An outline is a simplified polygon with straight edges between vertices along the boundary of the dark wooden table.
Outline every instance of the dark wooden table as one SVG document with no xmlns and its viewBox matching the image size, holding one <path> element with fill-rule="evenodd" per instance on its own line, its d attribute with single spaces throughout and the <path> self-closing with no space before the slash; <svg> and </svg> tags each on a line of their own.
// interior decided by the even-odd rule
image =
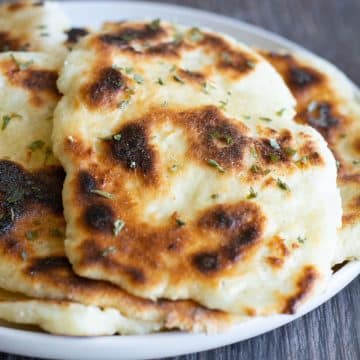
<svg viewBox="0 0 360 360">
<path fill-rule="evenodd" d="M 359 85 L 360 77 L 360 0 L 182 0 L 169 0 L 164 2 L 185 5 L 203 9 L 223 14 L 258 25 L 264 28 L 280 34 L 304 46 L 331 61 L 343 70 Z M 173 358 L 179 360 L 226 360 L 230 359 L 305 360 L 309 359 L 320 360 L 345 360 L 360 359 L 360 277 L 351 283 L 348 287 L 328 302 L 304 317 L 299 319 L 288 325 L 266 334 L 244 342 L 202 353 Z M 0 359 L 19 360 L 26 358 L 10 355 L 0 354 Z"/>
</svg>

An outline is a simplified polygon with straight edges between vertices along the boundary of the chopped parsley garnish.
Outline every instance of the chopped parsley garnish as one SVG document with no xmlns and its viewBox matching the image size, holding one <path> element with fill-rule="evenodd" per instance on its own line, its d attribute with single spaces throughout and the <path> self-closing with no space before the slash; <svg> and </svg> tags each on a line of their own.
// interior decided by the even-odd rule
<svg viewBox="0 0 360 360">
<path fill-rule="evenodd" d="M 15 188 L 13 192 L 6 198 L 6 202 L 12 204 L 10 203 L 15 203 L 22 199 L 24 196 L 25 192 L 24 190 L 19 188 Z"/>
<path fill-rule="evenodd" d="M 189 33 L 191 41 L 196 42 L 202 41 L 204 39 L 204 35 L 199 28 L 195 27 L 190 29 Z"/>
<path fill-rule="evenodd" d="M 138 74 L 134 74 L 133 77 L 133 79 L 137 82 L 135 83 L 142 84 L 144 83 L 144 78 L 140 75 Z"/>
<path fill-rule="evenodd" d="M 287 155 L 291 157 L 295 155 L 297 151 L 294 149 L 289 147 L 285 147 L 287 148 L 284 148 L 284 150 Z"/>
<path fill-rule="evenodd" d="M 184 82 L 178 75 L 174 75 L 173 78 L 176 82 L 178 82 L 182 84 L 184 84 Z"/>
<path fill-rule="evenodd" d="M 180 165 L 174 164 L 171 166 L 171 171 L 175 172 L 176 171 L 178 170 L 179 166 Z"/>
<path fill-rule="evenodd" d="M 22 116 L 20 114 L 14 113 L 9 113 L 11 114 L 7 114 L 2 117 L 2 125 L 1 130 L 5 130 L 12 119 L 19 118 L 17 119 L 22 119 Z"/>
<path fill-rule="evenodd" d="M 245 62 L 246 66 L 252 69 L 255 68 L 255 64 L 256 66 L 255 62 L 249 60 Z"/>
<path fill-rule="evenodd" d="M 36 140 L 34 141 L 28 145 L 28 149 L 32 150 L 30 151 L 35 151 L 43 148 L 45 144 L 46 143 L 42 140 Z"/>
<path fill-rule="evenodd" d="M 243 115 L 241 116 L 245 118 L 243 119 L 250 120 L 251 118 L 251 116 L 249 115 Z"/>
<path fill-rule="evenodd" d="M 149 25 L 149 27 L 150 29 L 155 31 L 159 29 L 160 28 L 160 24 L 161 20 L 158 18 L 156 19 L 154 19 Z"/>
<path fill-rule="evenodd" d="M 221 134 L 220 132 L 216 131 L 213 132 L 209 134 L 210 138 L 220 140 L 222 142 L 227 144 L 228 145 L 232 145 L 234 141 L 231 135 Z"/>
<path fill-rule="evenodd" d="M 279 155 L 275 153 L 271 153 L 269 154 L 270 160 L 271 162 L 275 163 L 279 161 L 280 159 L 280 155 Z"/>
<path fill-rule="evenodd" d="M 298 236 L 297 239 L 298 242 L 302 244 L 304 244 L 304 243 L 306 240 L 306 238 L 304 237 Z"/>
<path fill-rule="evenodd" d="M 338 170 L 341 166 L 341 164 L 339 160 L 335 160 L 336 167 Z"/>
<path fill-rule="evenodd" d="M 359 165 L 360 164 L 360 160 L 354 160 L 353 159 L 352 164 L 357 165 Z"/>
<path fill-rule="evenodd" d="M 130 74 L 134 71 L 133 67 L 125 67 L 125 72 L 126 74 Z"/>
<path fill-rule="evenodd" d="M 177 225 L 180 227 L 184 226 L 185 225 L 187 224 L 182 220 L 177 218 L 176 221 Z"/>
<path fill-rule="evenodd" d="M 15 58 L 15 57 L 12 53 L 10 56 L 13 61 L 16 65 L 19 71 L 20 70 L 25 70 L 35 62 L 32 60 L 30 60 L 26 62 L 21 62 Z"/>
<path fill-rule="evenodd" d="M 290 189 L 288 185 L 279 178 L 277 180 L 277 186 L 282 190 L 286 191 L 290 191 Z"/>
<path fill-rule="evenodd" d="M 54 228 L 50 230 L 50 235 L 54 237 L 62 238 L 64 235 L 63 231 L 61 231 L 61 230 L 57 228 Z"/>
<path fill-rule="evenodd" d="M 176 69 L 177 67 L 174 63 L 169 70 L 169 72 L 174 72 Z"/>
<path fill-rule="evenodd" d="M 179 32 L 178 33 L 177 31 L 173 37 L 173 41 L 175 44 L 179 44 L 183 39 L 184 35 Z"/>
<path fill-rule="evenodd" d="M 123 110 L 129 105 L 130 101 L 131 100 L 123 100 L 119 103 L 118 108 L 122 110 Z"/>
<path fill-rule="evenodd" d="M 228 98 L 227 100 L 223 101 L 225 100 L 221 100 L 219 101 L 220 105 L 219 108 L 223 110 L 226 110 L 226 107 L 228 103 Z"/>
<path fill-rule="evenodd" d="M 217 161 L 213 159 L 209 159 L 208 162 L 209 165 L 217 169 L 219 172 L 224 173 L 225 171 L 225 170 Z"/>
<path fill-rule="evenodd" d="M 211 195 L 211 199 L 213 199 L 214 200 L 219 198 L 219 194 L 215 193 Z"/>
<path fill-rule="evenodd" d="M 137 37 L 133 34 L 123 34 L 121 37 L 122 40 L 126 42 L 129 42 L 135 39 Z"/>
<path fill-rule="evenodd" d="M 270 122 L 272 121 L 272 119 L 267 117 L 259 117 L 259 118 L 261 121 Z"/>
<path fill-rule="evenodd" d="M 252 188 L 254 187 L 250 187 L 249 193 L 246 198 L 248 199 L 252 199 L 257 197 L 257 192 L 254 192 L 256 191 Z"/>
<path fill-rule="evenodd" d="M 294 162 L 298 165 L 305 165 L 308 161 L 309 160 L 308 156 L 302 156 L 301 158 Z"/>
<path fill-rule="evenodd" d="M 27 231 L 25 234 L 26 238 L 29 240 L 35 240 L 37 239 L 39 234 L 38 235 L 38 231 L 32 230 L 34 231 Z"/>
<path fill-rule="evenodd" d="M 164 100 L 161 105 L 163 107 L 167 107 L 168 105 L 168 101 Z"/>
<path fill-rule="evenodd" d="M 283 108 L 279 110 L 276 112 L 277 117 L 278 116 L 283 116 L 281 115 L 285 112 L 286 108 Z"/>
<path fill-rule="evenodd" d="M 269 142 L 270 142 L 270 146 L 273 148 L 277 150 L 280 150 L 280 146 L 276 139 L 270 139 Z"/>
<path fill-rule="evenodd" d="M 157 83 L 160 85 L 164 85 L 164 81 L 160 78 L 158 78 Z"/>
<path fill-rule="evenodd" d="M 118 141 L 120 141 L 122 137 L 121 133 L 117 134 L 116 134 L 112 136 L 113 140 Z"/>
<path fill-rule="evenodd" d="M 114 246 L 110 246 L 106 248 L 102 251 L 101 255 L 104 257 L 105 257 L 117 251 L 117 248 Z"/>
<path fill-rule="evenodd" d="M 94 190 L 90 190 L 90 192 L 105 198 L 110 199 L 114 199 L 114 195 L 111 193 L 104 191 L 96 189 L 92 189 Z"/>
<path fill-rule="evenodd" d="M 44 25 L 38 25 L 37 28 L 40 29 L 44 29 L 48 26 Z"/>
<path fill-rule="evenodd" d="M 258 156 L 257 152 L 255 147 L 251 147 L 250 149 L 250 153 L 252 157 L 256 159 Z"/>
<path fill-rule="evenodd" d="M 51 35 L 47 32 L 43 32 L 39 34 L 41 35 L 39 36 L 46 37 L 50 36 Z"/>
<path fill-rule="evenodd" d="M 114 222 L 113 227 L 113 233 L 116 237 L 119 234 L 124 227 L 125 226 L 125 222 L 123 220 L 119 219 L 118 219 Z"/>
</svg>

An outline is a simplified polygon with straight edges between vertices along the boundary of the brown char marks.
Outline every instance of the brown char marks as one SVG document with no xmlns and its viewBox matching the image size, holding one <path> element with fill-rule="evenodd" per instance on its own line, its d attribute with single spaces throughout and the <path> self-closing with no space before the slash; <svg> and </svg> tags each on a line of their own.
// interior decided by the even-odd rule
<svg viewBox="0 0 360 360">
<path fill-rule="evenodd" d="M 83 28 L 71 28 L 65 32 L 67 36 L 67 44 L 71 44 L 72 45 L 77 43 L 81 38 L 85 36 L 89 33 L 87 29 Z"/>
<path fill-rule="evenodd" d="M 128 47 L 130 42 L 133 40 L 148 41 L 156 38 L 160 35 L 164 33 L 164 29 L 160 26 L 156 27 L 153 27 L 149 24 L 134 24 L 133 26 L 126 24 L 123 25 L 119 22 L 119 29 L 116 31 L 103 34 L 99 36 L 99 40 L 103 43 L 107 45 L 118 47 Z"/>
<path fill-rule="evenodd" d="M 112 234 L 115 218 L 114 212 L 110 206 L 102 203 L 95 203 L 90 205 L 85 209 L 84 218 L 85 225 L 89 228 L 96 231 Z"/>
<path fill-rule="evenodd" d="M 0 160 L 0 190 L 1 202 L 0 209 L 1 213 L 0 224 L 0 235 L 5 235 L 11 230 L 17 220 L 26 212 L 28 207 L 37 204 L 44 206 L 52 210 L 56 214 L 62 214 L 62 199 L 61 194 L 64 177 L 64 170 L 60 167 L 54 166 L 31 173 L 27 172 L 24 168 L 10 161 Z"/>
<path fill-rule="evenodd" d="M 0 52 L 13 51 L 18 51 L 22 50 L 24 51 L 28 47 L 26 43 L 25 43 L 19 39 L 15 38 L 12 37 L 8 32 L 0 31 Z"/>
<path fill-rule="evenodd" d="M 179 123 L 186 124 L 189 130 L 188 133 L 192 145 L 191 154 L 203 162 L 211 159 L 216 161 L 222 166 L 227 168 L 234 167 L 241 167 L 245 149 L 249 144 L 249 138 L 245 135 L 249 129 L 239 122 L 236 126 L 232 124 L 231 120 L 227 118 L 214 106 L 208 106 L 197 110 L 182 112 L 178 113 Z"/>
<path fill-rule="evenodd" d="M 286 299 L 284 309 L 283 307 L 282 313 L 287 314 L 294 314 L 296 310 L 298 305 L 310 294 L 315 284 L 319 277 L 317 271 L 310 265 L 306 266 L 302 269 L 302 272 L 299 277 L 297 283 L 297 288 L 294 294 Z"/>
<path fill-rule="evenodd" d="M 148 130 L 145 125 L 145 122 L 136 122 L 127 124 L 119 130 L 120 139 L 118 140 L 112 138 L 109 142 L 110 149 L 112 158 L 130 171 L 134 171 L 143 175 L 144 177 L 154 175 L 155 165 L 155 153 L 148 141 Z"/>
<path fill-rule="evenodd" d="M 104 107 L 115 108 L 118 103 L 117 99 L 119 94 L 125 90 L 126 86 L 125 79 L 119 71 L 110 66 L 111 67 L 105 67 L 101 69 L 97 73 L 94 80 L 90 85 L 86 85 L 83 90 L 84 92 L 86 104 L 91 108 L 95 109 L 100 107 Z"/>
<path fill-rule="evenodd" d="M 217 233 L 220 237 L 224 238 L 225 245 L 214 251 L 201 251 L 193 256 L 193 264 L 197 270 L 205 274 L 216 272 L 225 268 L 238 261 L 239 258 L 246 255 L 251 247 L 255 245 L 261 238 L 265 222 L 265 218 L 257 205 L 249 202 L 241 202 L 235 205 L 219 205 L 207 211 L 200 219 L 198 223 L 199 227 L 204 230 Z"/>
</svg>

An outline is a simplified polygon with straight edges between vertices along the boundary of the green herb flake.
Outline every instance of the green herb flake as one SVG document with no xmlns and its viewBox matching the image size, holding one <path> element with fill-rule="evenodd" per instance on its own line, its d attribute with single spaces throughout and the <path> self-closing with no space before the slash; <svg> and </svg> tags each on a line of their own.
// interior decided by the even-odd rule
<svg viewBox="0 0 360 360">
<path fill-rule="evenodd" d="M 221 173 L 225 173 L 225 170 L 217 161 L 213 159 L 209 159 L 208 162 L 209 165 L 215 168 Z"/>
<path fill-rule="evenodd" d="M 279 178 L 277 180 L 277 186 L 282 190 L 286 191 L 290 191 L 290 189 L 288 185 Z"/>
<path fill-rule="evenodd" d="M 270 122 L 273 120 L 271 118 L 265 117 L 259 117 L 259 120 L 266 122 Z"/>
<path fill-rule="evenodd" d="M 41 37 L 47 37 L 51 35 L 47 32 L 43 32 L 41 33 L 40 34 Z"/>
<path fill-rule="evenodd" d="M 113 234 L 116 236 L 121 232 L 125 225 L 125 222 L 123 220 L 119 219 L 118 219 L 114 222 L 113 227 Z"/>
<path fill-rule="evenodd" d="M 211 196 L 211 199 L 215 200 L 219 198 L 219 194 L 215 193 L 213 194 L 211 194 L 210 198 Z"/>
<path fill-rule="evenodd" d="M 25 234 L 26 238 L 31 241 L 34 240 L 36 240 L 38 237 L 39 236 L 38 231 L 32 230 L 34 231 L 27 231 Z"/>
<path fill-rule="evenodd" d="M 64 237 L 64 232 L 57 228 L 52 228 L 54 229 L 50 229 L 50 235 L 57 238 L 61 238 Z"/>
<path fill-rule="evenodd" d="M 176 172 L 178 170 L 179 166 L 180 165 L 174 164 L 173 164 L 170 169 L 172 172 Z"/>
<path fill-rule="evenodd" d="M 276 112 L 277 117 L 278 116 L 282 116 L 283 114 L 286 110 L 286 108 L 282 108 Z"/>
<path fill-rule="evenodd" d="M 111 254 L 117 251 L 117 248 L 114 246 L 110 246 L 106 248 L 102 251 L 101 255 L 104 257 L 106 257 Z"/>
<path fill-rule="evenodd" d="M 340 161 L 339 160 L 335 160 L 335 162 L 337 170 L 340 169 L 341 165 Z"/>
<path fill-rule="evenodd" d="M 163 86 L 164 85 L 164 81 L 160 78 L 158 78 L 157 82 L 158 84 Z"/>
<path fill-rule="evenodd" d="M 199 28 L 195 27 L 190 29 L 189 33 L 191 41 L 196 42 L 202 41 L 204 39 L 204 35 Z"/>
<path fill-rule="evenodd" d="M 249 115 L 242 115 L 243 118 L 247 120 L 250 120 L 251 118 L 251 116 Z"/>
<path fill-rule="evenodd" d="M 118 134 L 116 134 L 112 136 L 112 139 L 116 141 L 120 141 L 122 137 L 122 134 L 120 133 Z"/>
<path fill-rule="evenodd" d="M 302 156 L 301 158 L 296 161 L 295 160 L 296 165 L 301 166 L 306 165 L 309 160 L 308 156 Z"/>
<path fill-rule="evenodd" d="M 133 73 L 134 70 L 133 67 L 125 67 L 125 72 L 126 74 L 130 74 Z"/>
<path fill-rule="evenodd" d="M 284 152 L 290 157 L 294 156 L 295 155 L 297 151 L 294 149 L 290 147 L 286 147 L 285 149 L 284 147 Z"/>
<path fill-rule="evenodd" d="M 167 107 L 168 105 L 168 101 L 164 100 L 161 105 L 163 107 Z"/>
<path fill-rule="evenodd" d="M 359 165 L 360 164 L 360 160 L 353 160 L 352 163 L 354 165 Z"/>
<path fill-rule="evenodd" d="M 111 193 L 104 191 L 96 189 L 92 189 L 94 190 L 90 190 L 90 192 L 105 198 L 110 199 L 114 199 L 114 195 Z"/>
<path fill-rule="evenodd" d="M 23 198 L 25 194 L 25 192 L 24 190 L 19 188 L 15 188 L 13 192 L 6 198 L 6 202 L 12 204 L 17 202 Z"/>
<path fill-rule="evenodd" d="M 211 139 L 215 139 L 219 140 L 224 143 L 228 145 L 232 145 L 234 141 L 231 135 L 223 134 L 217 131 L 215 131 L 209 134 L 209 135 Z"/>
<path fill-rule="evenodd" d="M 144 78 L 140 75 L 138 74 L 134 74 L 133 76 L 133 80 L 134 79 L 136 83 L 141 84 L 145 83 L 144 82 Z"/>
<path fill-rule="evenodd" d="M 180 227 L 184 226 L 187 224 L 182 220 L 177 218 L 176 221 L 177 225 Z"/>
<path fill-rule="evenodd" d="M 28 149 L 31 149 L 29 150 L 34 151 L 42 149 L 44 147 L 45 143 L 43 140 L 36 140 L 34 141 L 28 145 Z"/>
<path fill-rule="evenodd" d="M 250 68 L 250 69 L 254 69 L 256 65 L 255 62 L 249 60 L 245 62 L 246 66 Z"/>
<path fill-rule="evenodd" d="M 304 244 L 306 240 L 306 237 L 298 236 L 297 239 L 298 242 L 302 244 Z"/>
<path fill-rule="evenodd" d="M 223 101 L 225 100 L 221 100 L 219 101 L 220 105 L 219 108 L 223 110 L 226 110 L 226 106 L 228 105 L 228 98 L 227 100 Z"/>
<path fill-rule="evenodd" d="M 279 155 L 275 153 L 271 153 L 269 154 L 270 160 L 273 164 L 274 163 L 278 162 L 280 159 L 280 155 Z"/>
<path fill-rule="evenodd" d="M 178 75 L 174 75 L 173 78 L 176 82 L 178 82 L 182 84 L 184 84 L 184 82 Z"/>
<path fill-rule="evenodd" d="M 160 27 L 160 25 L 161 19 L 157 18 L 158 19 L 155 19 L 148 25 L 151 30 L 155 31 L 159 29 Z"/>
<path fill-rule="evenodd" d="M 38 25 L 37 28 L 40 29 L 45 29 L 48 27 L 45 25 Z"/>
<path fill-rule="evenodd" d="M 118 104 L 118 108 L 121 110 L 125 110 L 128 105 L 129 105 L 130 101 L 131 100 L 123 100 Z"/>
<path fill-rule="evenodd" d="M 30 60 L 26 62 L 21 62 L 15 58 L 15 57 L 12 53 L 10 56 L 12 60 L 16 65 L 19 70 L 25 70 L 35 62 L 32 60 Z"/>
<path fill-rule="evenodd" d="M 252 199 L 257 197 L 257 192 L 254 192 L 256 191 L 252 188 L 254 187 L 250 187 L 249 193 L 246 198 L 248 199 Z"/>
<path fill-rule="evenodd" d="M 7 114 L 2 117 L 2 125 L 1 130 L 5 130 L 12 119 L 22 119 L 22 116 L 20 114 L 14 113 L 9 113 L 11 114 Z"/>
<path fill-rule="evenodd" d="M 258 155 L 255 147 L 254 146 L 250 148 L 250 153 L 253 158 L 257 159 Z"/>
</svg>

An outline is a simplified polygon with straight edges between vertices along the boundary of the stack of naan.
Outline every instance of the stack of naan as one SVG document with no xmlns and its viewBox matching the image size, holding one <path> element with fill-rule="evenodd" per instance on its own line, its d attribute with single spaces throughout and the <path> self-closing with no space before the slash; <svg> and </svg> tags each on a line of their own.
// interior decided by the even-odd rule
<svg viewBox="0 0 360 360">
<path fill-rule="evenodd" d="M 54 3 L 23 1 L 0 6 L 0 255 L 0 318 L 9 322 L 37 325 L 48 332 L 71 335 L 139 334 L 169 329 L 178 329 L 197 332 L 215 332 L 225 329 L 232 323 L 263 315 L 294 313 L 299 305 L 326 290 L 335 264 L 360 257 L 360 138 L 357 119 L 360 106 L 355 98 L 357 91 L 347 78 L 325 61 L 306 55 L 275 54 L 251 49 L 222 34 L 160 21 L 106 23 L 96 32 L 70 27 L 66 17 Z"/>
</svg>

